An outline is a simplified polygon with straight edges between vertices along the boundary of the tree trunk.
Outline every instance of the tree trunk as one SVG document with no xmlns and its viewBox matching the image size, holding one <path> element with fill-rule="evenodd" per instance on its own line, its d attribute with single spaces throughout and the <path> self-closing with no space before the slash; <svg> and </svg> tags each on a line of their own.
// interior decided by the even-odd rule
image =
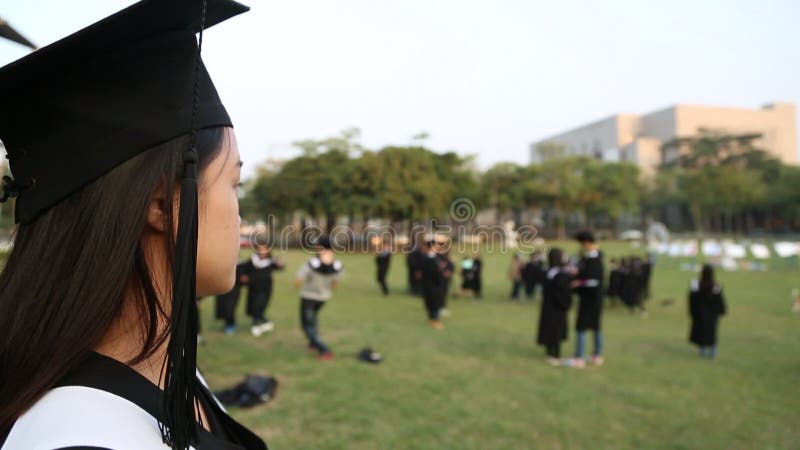
<svg viewBox="0 0 800 450">
<path fill-rule="evenodd" d="M 748 209 L 745 214 L 746 214 L 746 233 L 748 234 L 752 233 L 754 226 L 754 217 L 752 209 Z"/>
<path fill-rule="evenodd" d="M 584 215 L 584 220 L 585 228 L 589 229 L 593 229 L 593 223 L 594 225 L 593 219 L 590 213 L 588 208 L 586 208 L 583 213 Z"/>
<path fill-rule="evenodd" d="M 515 230 L 519 229 L 519 228 L 521 224 L 521 212 L 520 208 L 515 208 L 512 210 L 513 214 L 514 228 Z"/>
<path fill-rule="evenodd" d="M 704 232 L 704 224 L 703 222 L 705 218 L 703 216 L 699 205 L 695 204 L 690 204 L 688 211 L 690 215 L 690 218 L 693 224 L 695 229 L 700 236 L 702 236 Z"/>
<path fill-rule="evenodd" d="M 561 208 L 560 202 L 556 201 L 554 207 L 554 217 L 556 229 L 557 239 L 561 240 L 565 239 L 566 235 L 565 222 L 563 210 Z"/>
</svg>

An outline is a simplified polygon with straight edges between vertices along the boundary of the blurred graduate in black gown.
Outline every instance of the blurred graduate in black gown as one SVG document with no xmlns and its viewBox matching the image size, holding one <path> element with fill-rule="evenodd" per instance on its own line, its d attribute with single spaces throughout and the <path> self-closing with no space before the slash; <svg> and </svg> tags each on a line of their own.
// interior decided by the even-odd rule
<svg viewBox="0 0 800 450">
<path fill-rule="evenodd" d="M 406 259 L 408 274 L 408 285 L 409 293 L 413 295 L 422 295 L 421 277 L 422 278 L 421 268 L 423 260 L 423 255 L 422 251 L 418 245 L 411 245 L 408 253 Z"/>
<path fill-rule="evenodd" d="M 719 318 L 726 313 L 726 306 L 721 287 L 715 282 L 713 268 L 709 265 L 704 265 L 701 270 L 700 279 L 691 281 L 689 296 L 689 312 L 691 320 L 689 341 L 699 347 L 700 356 L 714 359 L 717 354 L 717 333 Z"/>
<path fill-rule="evenodd" d="M 243 264 L 240 277 L 240 283 L 248 286 L 247 307 L 247 314 L 252 317 L 251 335 L 258 337 L 265 332 L 274 330 L 274 323 L 267 318 L 265 312 L 269 305 L 273 289 L 273 271 L 284 269 L 284 264 L 279 260 L 272 258 L 271 251 L 267 246 L 259 246 L 248 261 Z"/>
<path fill-rule="evenodd" d="M 467 291 L 472 291 L 474 300 L 479 300 L 481 296 L 482 261 L 479 253 L 476 252 L 471 258 L 465 258 L 461 265 L 462 283 L 462 295 Z"/>
<path fill-rule="evenodd" d="M 559 248 L 552 248 L 548 256 L 548 268 L 543 285 L 543 296 L 537 336 L 537 343 L 545 348 L 548 362 L 552 365 L 561 365 L 560 348 L 561 342 L 567 339 L 568 331 L 567 314 L 572 302 L 572 295 L 570 284 L 572 277 L 565 268 L 563 253 Z"/>
<path fill-rule="evenodd" d="M 522 276 L 525 287 L 525 291 L 526 299 L 530 300 L 534 298 L 536 293 L 537 288 L 543 284 L 545 272 L 545 268 L 542 253 L 537 251 L 530 255 L 529 261 L 524 266 L 522 272 Z"/>
<path fill-rule="evenodd" d="M 443 295 L 445 292 L 445 285 L 447 282 L 444 271 L 444 263 L 436 250 L 436 243 L 433 241 L 428 241 L 423 248 L 423 252 L 420 265 L 420 276 L 422 294 L 426 311 L 430 325 L 434 328 L 439 329 L 443 329 L 444 327 L 440 320 L 440 313 L 443 303 Z"/>
<path fill-rule="evenodd" d="M 597 365 L 603 365 L 603 334 L 600 327 L 603 310 L 603 255 L 594 239 L 594 234 L 590 231 L 583 231 L 574 236 L 581 246 L 581 257 L 578 263 L 578 273 L 571 285 L 578 295 L 578 316 L 575 321 L 575 328 L 577 335 L 575 346 L 575 358 L 570 362 L 576 367 L 581 367 L 585 364 L 584 355 L 586 347 L 586 331 L 591 330 L 594 334 L 594 349 L 590 361 Z"/>
<path fill-rule="evenodd" d="M 392 251 L 392 247 L 391 242 L 387 240 L 382 242 L 382 245 L 375 258 L 377 272 L 376 277 L 381 289 L 383 295 L 386 296 L 390 293 L 388 287 L 386 280 L 388 273 Z"/>
</svg>

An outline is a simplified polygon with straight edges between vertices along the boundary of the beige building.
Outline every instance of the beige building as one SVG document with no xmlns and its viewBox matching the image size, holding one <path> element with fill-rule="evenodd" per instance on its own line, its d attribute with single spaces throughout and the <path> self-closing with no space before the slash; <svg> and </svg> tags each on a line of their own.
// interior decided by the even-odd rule
<svg viewBox="0 0 800 450">
<path fill-rule="evenodd" d="M 630 161 L 635 163 L 646 173 L 652 173 L 662 161 L 669 161 L 677 157 L 677 151 L 662 153 L 662 145 L 675 138 L 695 136 L 702 130 L 739 134 L 761 134 L 754 143 L 785 163 L 798 164 L 796 109 L 792 103 L 775 103 L 756 109 L 729 108 L 687 105 L 677 105 L 644 115 L 620 114 L 532 143 L 530 149 L 531 163 L 542 162 L 542 156 L 537 150 L 538 145 L 547 142 L 556 142 L 566 145 L 566 156 L 587 155 L 606 161 Z"/>
</svg>

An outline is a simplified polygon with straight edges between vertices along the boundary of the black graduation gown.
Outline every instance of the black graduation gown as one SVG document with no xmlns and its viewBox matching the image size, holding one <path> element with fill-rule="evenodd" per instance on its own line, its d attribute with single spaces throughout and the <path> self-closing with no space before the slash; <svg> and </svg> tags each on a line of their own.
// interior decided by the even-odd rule
<svg viewBox="0 0 800 450">
<path fill-rule="evenodd" d="M 277 270 L 282 270 L 283 266 L 279 264 L 274 260 L 267 267 L 261 268 L 255 267 L 251 259 L 244 264 L 242 274 L 248 276 L 247 314 L 251 316 L 257 316 L 261 314 L 268 304 L 272 294 L 273 286 L 273 272 Z"/>
<path fill-rule="evenodd" d="M 463 279 L 462 284 L 462 289 L 467 290 L 471 290 L 477 293 L 481 291 L 481 259 L 474 259 L 471 269 L 462 269 L 462 275 Z"/>
<path fill-rule="evenodd" d="M 473 291 L 480 294 L 482 287 L 482 260 L 479 259 L 474 261 L 473 266 L 474 278 L 472 286 Z"/>
<path fill-rule="evenodd" d="M 571 291 L 569 286 L 571 278 L 568 274 L 559 271 L 551 278 L 546 278 L 543 284 L 543 300 L 542 300 L 537 339 L 538 344 L 544 346 L 558 345 L 562 341 L 566 340 L 568 335 L 567 312 L 571 305 L 572 300 Z"/>
<path fill-rule="evenodd" d="M 579 262 L 579 269 L 577 278 L 581 280 L 590 280 L 594 281 L 598 284 L 594 286 L 581 286 L 576 289 L 579 299 L 579 305 L 576 323 L 576 331 L 592 330 L 599 331 L 601 327 L 602 301 L 602 284 L 604 273 L 602 257 L 602 253 L 598 251 L 593 254 L 588 256 L 583 256 Z"/>
<path fill-rule="evenodd" d="M 716 285 L 709 291 L 701 291 L 697 283 L 695 282 L 689 292 L 689 311 L 691 319 L 690 334 L 689 338 L 690 342 L 702 347 L 715 346 L 717 341 L 717 332 L 719 317 L 726 313 L 726 304 L 720 287 Z"/>
<path fill-rule="evenodd" d="M 408 279 L 409 289 L 412 293 L 417 294 L 421 293 L 421 282 L 418 280 L 417 275 L 421 270 L 424 259 L 424 256 L 418 248 L 415 248 L 408 253 L 406 260 L 408 272 Z"/>
<path fill-rule="evenodd" d="M 641 294 L 642 300 L 650 298 L 650 281 L 651 283 L 653 265 L 649 262 L 644 262 L 642 265 L 642 292 Z"/>
<path fill-rule="evenodd" d="M 435 304 L 441 304 L 443 300 L 443 295 L 446 289 L 446 282 L 441 265 L 440 266 L 441 257 L 438 255 L 430 257 L 426 255 L 422 255 L 420 267 L 422 275 L 421 283 L 422 293 L 426 303 Z"/>
<path fill-rule="evenodd" d="M 524 265 L 522 273 L 523 280 L 527 289 L 532 290 L 537 285 L 543 282 L 544 276 L 544 269 L 542 261 L 529 261 Z"/>
<path fill-rule="evenodd" d="M 643 279 L 641 269 L 639 269 L 632 267 L 623 272 L 620 277 L 620 297 L 625 305 L 631 308 L 641 305 L 643 297 Z"/>
<path fill-rule="evenodd" d="M 616 268 L 611 271 L 609 277 L 609 282 L 607 292 L 607 296 L 610 298 L 619 298 L 621 291 L 622 271 L 620 268 Z"/>
<path fill-rule="evenodd" d="M 377 270 L 377 280 L 379 281 L 384 280 L 387 274 L 389 269 L 391 256 L 391 252 L 380 252 L 375 258 Z"/>
<path fill-rule="evenodd" d="M 446 257 L 440 257 L 440 269 L 442 273 L 443 282 L 440 288 L 441 290 L 440 297 L 443 303 L 446 303 L 446 299 L 449 292 L 450 287 L 452 280 L 452 275 L 455 269 L 454 262 L 453 264 L 452 260 Z"/>
<path fill-rule="evenodd" d="M 161 412 L 163 391 L 128 366 L 111 358 L 92 352 L 79 367 L 57 383 L 57 387 L 72 386 L 82 386 L 100 390 L 125 399 L 147 412 L 156 420 L 163 420 Z M 267 450 L 266 444 L 256 435 L 229 416 L 217 403 L 210 391 L 198 381 L 200 389 L 200 400 L 209 421 L 211 433 L 198 425 L 198 442 L 192 445 L 197 450 Z M 2 447 L 5 436 L 0 433 L 0 447 Z M 103 447 L 90 447 L 98 449 Z M 118 424 L 122 427 L 126 424 Z"/>
<path fill-rule="evenodd" d="M 216 296 L 215 318 L 225 320 L 232 319 L 235 315 L 235 311 L 240 297 L 241 285 L 240 279 L 245 263 L 239 263 L 236 267 L 236 280 L 233 289 L 227 293 Z"/>
</svg>

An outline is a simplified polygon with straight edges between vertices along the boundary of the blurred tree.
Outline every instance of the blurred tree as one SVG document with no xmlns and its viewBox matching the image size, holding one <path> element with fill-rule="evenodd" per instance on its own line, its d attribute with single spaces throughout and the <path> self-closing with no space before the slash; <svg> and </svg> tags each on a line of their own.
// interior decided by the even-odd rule
<svg viewBox="0 0 800 450">
<path fill-rule="evenodd" d="M 555 141 L 547 141 L 541 143 L 536 146 L 535 150 L 539 155 L 541 162 L 562 158 L 566 156 L 566 145 Z"/>
<path fill-rule="evenodd" d="M 299 148 L 304 156 L 316 156 L 329 151 L 338 151 L 343 153 L 349 157 L 353 156 L 357 156 L 365 149 L 360 143 L 361 132 L 359 128 L 351 127 L 341 131 L 339 135 L 319 140 L 310 139 L 298 141 L 291 143 L 294 147 Z"/>
<path fill-rule="evenodd" d="M 494 165 L 485 172 L 482 177 L 482 187 L 487 196 L 488 206 L 495 208 L 498 215 L 503 213 L 512 212 L 514 216 L 515 226 L 519 226 L 519 218 L 521 210 L 525 205 L 525 185 L 526 179 L 523 167 L 511 162 L 501 162 Z M 497 215 L 495 221 L 500 220 Z"/>
<path fill-rule="evenodd" d="M 583 196 L 587 197 L 592 200 L 585 205 L 586 214 L 589 218 L 599 215 L 609 218 L 615 235 L 619 232 L 618 226 L 620 217 L 625 213 L 632 214 L 637 212 L 639 203 L 641 199 L 641 186 L 639 182 L 640 171 L 638 167 L 628 162 L 616 163 L 601 163 L 596 160 L 587 165 L 585 172 L 585 187 Z M 586 192 L 595 194 L 591 196 L 587 196 Z"/>
</svg>

